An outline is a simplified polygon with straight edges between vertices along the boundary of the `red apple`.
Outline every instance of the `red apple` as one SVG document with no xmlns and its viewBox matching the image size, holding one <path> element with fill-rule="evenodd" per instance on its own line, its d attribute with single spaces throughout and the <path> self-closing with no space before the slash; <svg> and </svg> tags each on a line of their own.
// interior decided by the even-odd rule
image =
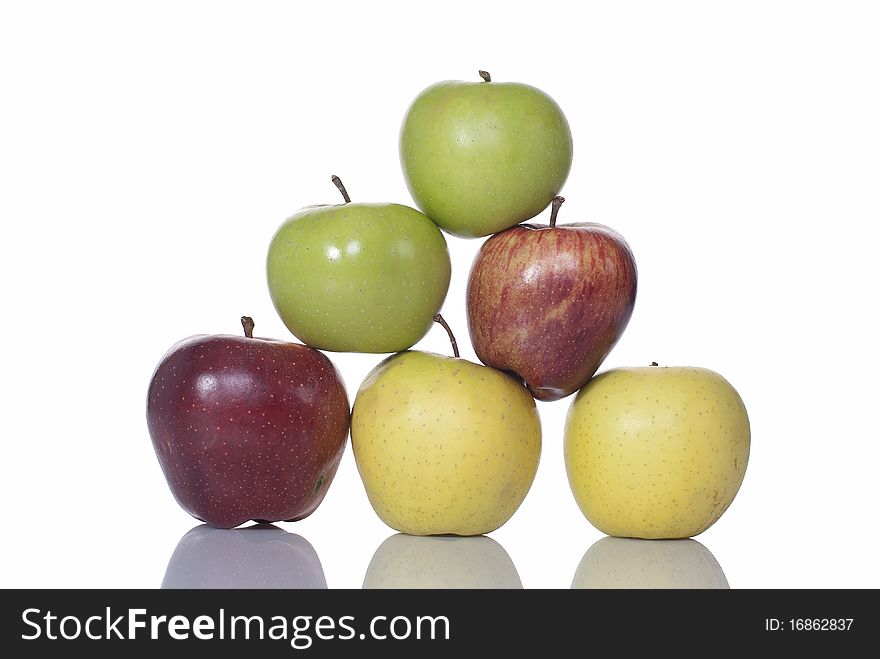
<svg viewBox="0 0 880 659">
<path fill-rule="evenodd" d="M 483 244 L 472 266 L 467 291 L 468 326 L 476 355 L 488 366 L 513 373 L 522 378 L 536 399 L 547 401 L 557 400 L 578 390 L 591 378 L 620 337 L 632 314 L 637 290 L 637 269 L 632 253 L 622 236 L 608 227 L 593 223 L 578 223 L 556 226 L 556 217 L 563 198 L 558 196 L 554 201 L 549 226 L 520 225 L 494 235 Z"/>
<path fill-rule="evenodd" d="M 147 419 L 153 446 L 172 493 L 183 509 L 198 519 L 218 528 L 231 528 L 248 521 L 294 521 L 310 515 L 322 501 L 335 474 L 344 449 L 350 418 L 348 399 L 339 373 L 324 353 L 300 344 L 252 337 L 253 320 L 242 317 L 246 336 L 198 335 L 179 342 L 166 353 L 156 369 L 148 390 Z"/>
</svg>

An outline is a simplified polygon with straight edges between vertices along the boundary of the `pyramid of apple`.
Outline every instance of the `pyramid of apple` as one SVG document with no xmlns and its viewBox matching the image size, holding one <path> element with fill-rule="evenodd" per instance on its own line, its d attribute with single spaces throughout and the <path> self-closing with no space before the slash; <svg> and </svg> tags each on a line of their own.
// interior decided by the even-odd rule
<svg viewBox="0 0 880 659">
<path fill-rule="evenodd" d="M 216 527 L 232 528 L 248 521 L 295 521 L 310 515 L 322 501 L 334 477 L 350 430 L 355 461 L 371 504 L 384 523 L 403 533 L 475 535 L 491 532 L 509 520 L 525 498 L 538 469 L 542 436 L 535 399 L 552 402 L 576 393 L 565 425 L 564 450 L 569 482 L 579 507 L 591 523 L 608 535 L 647 538 L 683 538 L 701 533 L 722 515 L 740 488 L 749 455 L 749 421 L 741 397 L 723 377 L 705 368 L 648 366 L 597 371 L 627 326 L 636 300 L 637 274 L 634 256 L 621 234 L 596 223 L 556 224 L 574 151 L 568 121 L 554 99 L 532 85 L 495 82 L 482 70 L 481 80 L 440 82 L 421 92 L 404 115 L 399 147 L 403 173 L 418 210 L 403 204 L 353 202 L 341 180 L 332 176 L 342 203 L 307 206 L 284 222 L 270 242 L 267 261 L 269 293 L 284 324 L 302 343 L 253 338 L 253 320 L 242 317 L 244 335 L 198 335 L 177 343 L 161 360 L 150 383 L 146 413 L 151 439 L 172 493 L 187 513 Z M 460 358 L 453 333 L 439 314 L 450 282 L 451 265 L 444 232 L 462 238 L 486 237 L 470 270 L 466 302 L 469 334 L 481 365 Z M 364 380 L 351 407 L 339 372 L 323 351 L 390 353 Z M 449 333 L 452 354 L 440 355 L 411 349 L 437 322 Z M 549 209 L 549 224 L 521 224 Z"/>
</svg>

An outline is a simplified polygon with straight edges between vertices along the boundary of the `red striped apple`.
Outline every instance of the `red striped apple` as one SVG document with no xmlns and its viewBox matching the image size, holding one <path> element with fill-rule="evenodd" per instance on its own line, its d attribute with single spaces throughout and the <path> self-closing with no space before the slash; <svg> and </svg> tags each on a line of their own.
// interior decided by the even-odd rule
<svg viewBox="0 0 880 659">
<path fill-rule="evenodd" d="M 467 289 L 467 311 L 469 331 L 476 354 L 485 365 L 520 376 L 536 399 L 547 401 L 563 398 L 583 387 L 594 374 L 626 328 L 634 307 L 637 285 L 637 269 L 631 250 L 620 234 L 604 225 L 592 223 L 555 224 L 563 197 L 555 197 L 549 225 L 520 225 L 494 235 L 483 244 L 472 266 Z"/>
</svg>

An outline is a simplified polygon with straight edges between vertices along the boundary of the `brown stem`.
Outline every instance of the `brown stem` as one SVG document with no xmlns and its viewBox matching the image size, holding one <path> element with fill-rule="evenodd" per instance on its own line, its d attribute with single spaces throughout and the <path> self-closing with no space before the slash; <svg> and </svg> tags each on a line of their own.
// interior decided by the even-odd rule
<svg viewBox="0 0 880 659">
<path fill-rule="evenodd" d="M 253 332 L 255 324 L 252 318 L 248 316 L 241 316 L 241 322 L 244 332 L 246 338 L 253 338 Z"/>
<path fill-rule="evenodd" d="M 440 324 L 446 331 L 450 340 L 452 348 L 455 357 L 459 359 L 460 355 L 456 340 L 449 326 L 441 314 L 437 313 L 433 318 L 434 322 Z"/>
<path fill-rule="evenodd" d="M 347 191 L 340 178 L 336 175 L 332 175 L 331 180 L 340 192 L 342 195 L 345 203 L 350 203 L 351 200 Z"/>
<path fill-rule="evenodd" d="M 484 70 L 477 71 L 484 82 L 491 82 L 491 77 L 490 73 Z"/>
<path fill-rule="evenodd" d="M 565 198 L 561 196 L 556 196 L 552 201 L 551 212 L 551 216 L 549 222 L 550 228 L 555 227 L 558 213 L 561 206 L 565 201 Z"/>
</svg>

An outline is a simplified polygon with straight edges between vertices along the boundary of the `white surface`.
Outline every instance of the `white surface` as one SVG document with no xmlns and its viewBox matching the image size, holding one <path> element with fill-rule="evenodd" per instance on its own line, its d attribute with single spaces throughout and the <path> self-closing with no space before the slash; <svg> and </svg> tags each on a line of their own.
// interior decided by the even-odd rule
<svg viewBox="0 0 880 659">
<path fill-rule="evenodd" d="M 397 161 L 397 132 L 406 106 L 422 88 L 443 78 L 475 78 L 479 67 L 497 79 L 530 82 L 551 94 L 566 112 L 574 133 L 575 155 L 560 221 L 601 221 L 619 230 L 632 245 L 640 271 L 638 302 L 629 329 L 604 365 L 683 364 L 715 368 L 739 388 L 754 428 L 751 460 L 741 493 L 724 517 L 698 540 L 713 553 L 732 587 L 880 586 L 877 469 L 880 457 L 876 419 L 878 351 L 876 226 L 880 215 L 880 9 L 872 2 L 445 3 L 237 3 L 212 2 L 5 2 L 0 10 L 0 202 L 3 297 L 3 475 L 0 490 L 5 526 L 0 586 L 158 587 L 179 537 L 196 524 L 173 501 L 154 456 L 144 421 L 145 390 L 156 361 L 173 342 L 189 334 L 237 332 L 240 314 L 254 315 L 259 336 L 289 337 L 271 305 L 264 279 L 265 250 L 277 225 L 302 205 L 337 200 L 328 176 L 339 173 L 355 200 L 410 202 Z M 567 400 L 541 405 L 545 448 L 537 480 L 519 513 L 492 537 L 509 553 L 525 587 L 568 587 L 584 552 L 602 536 L 581 517 L 567 486 L 560 447 Z M 330 587 L 360 587 L 373 553 L 392 532 L 377 519 L 367 502 L 349 449 L 322 508 L 301 523 L 283 525 L 315 546 Z M 464 290 L 469 264 L 481 241 L 449 238 L 454 277 L 443 313 L 457 333 L 464 356 L 473 358 L 465 323 Z M 345 376 L 351 398 L 379 355 L 332 355 Z M 446 334 L 437 328 L 418 347 L 447 352 Z"/>
</svg>

